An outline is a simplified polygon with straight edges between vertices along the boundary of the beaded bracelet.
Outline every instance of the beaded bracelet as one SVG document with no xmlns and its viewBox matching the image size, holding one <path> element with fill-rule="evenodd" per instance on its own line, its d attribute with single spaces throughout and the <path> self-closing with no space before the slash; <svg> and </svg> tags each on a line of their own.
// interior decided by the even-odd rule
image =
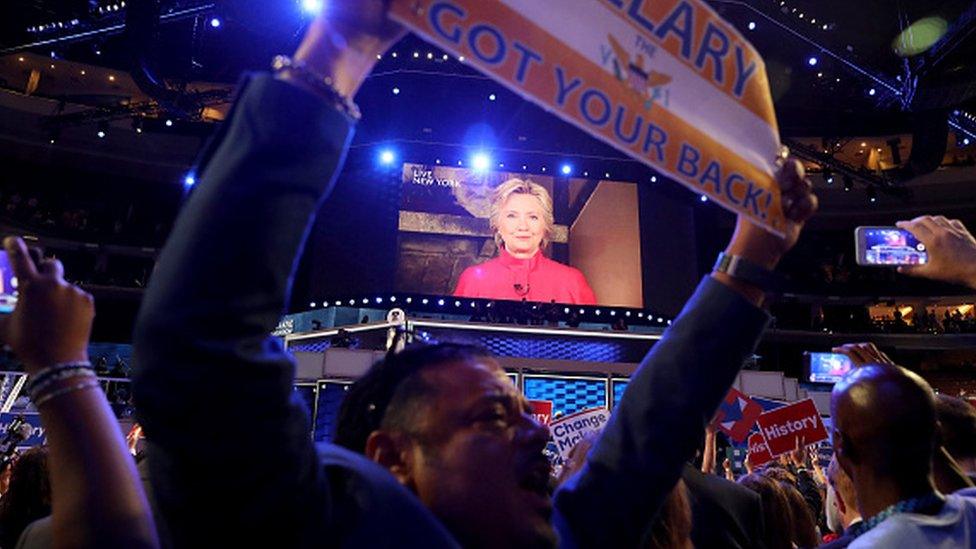
<svg viewBox="0 0 976 549">
<path fill-rule="evenodd" d="M 39 372 L 33 375 L 31 381 L 28 383 L 26 388 L 28 392 L 34 391 L 33 389 L 42 384 L 50 377 L 56 375 L 60 372 L 71 370 L 82 369 L 82 368 L 91 370 L 91 362 L 86 360 L 84 361 L 74 361 L 55 364 L 43 369 Z"/>
<path fill-rule="evenodd" d="M 273 59 L 272 66 L 275 73 L 289 72 L 334 104 L 348 116 L 357 122 L 362 117 L 357 105 L 349 98 L 345 96 L 336 88 L 334 80 L 330 77 L 322 75 L 309 68 L 303 61 L 295 60 L 283 55 L 278 55 Z"/>
<path fill-rule="evenodd" d="M 33 398 L 36 395 L 42 394 L 53 385 L 61 381 L 76 377 L 95 377 L 95 373 L 91 368 L 79 367 L 81 368 L 62 369 L 45 377 L 40 383 L 34 383 L 29 387 L 28 392 Z"/>
<path fill-rule="evenodd" d="M 77 391 L 99 387 L 100 385 L 97 379 L 93 379 L 53 391 L 45 394 L 33 401 L 35 408 L 39 408 L 44 404 L 55 398 Z"/>
</svg>

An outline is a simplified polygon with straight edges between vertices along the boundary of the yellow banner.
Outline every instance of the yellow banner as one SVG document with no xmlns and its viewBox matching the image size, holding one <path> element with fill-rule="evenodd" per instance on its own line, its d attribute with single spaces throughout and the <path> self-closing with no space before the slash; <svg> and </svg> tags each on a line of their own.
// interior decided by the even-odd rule
<svg viewBox="0 0 976 549">
<path fill-rule="evenodd" d="M 552 113 L 632 157 L 656 169 L 736 213 L 742 213 L 774 233 L 782 234 L 784 219 L 773 175 L 781 148 L 764 65 L 756 50 L 730 25 L 699 0 L 561 0 L 553 3 L 534 0 L 393 0 L 392 17 L 445 50 L 466 58 L 471 65 Z"/>
</svg>

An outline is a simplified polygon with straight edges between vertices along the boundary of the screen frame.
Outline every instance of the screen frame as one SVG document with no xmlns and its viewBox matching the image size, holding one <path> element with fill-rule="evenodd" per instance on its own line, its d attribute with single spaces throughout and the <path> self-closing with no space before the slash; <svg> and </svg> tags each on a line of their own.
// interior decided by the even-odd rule
<svg viewBox="0 0 976 549">
<path fill-rule="evenodd" d="M 902 232 L 911 235 L 915 240 L 919 240 L 908 231 L 895 226 L 860 226 L 855 229 L 855 239 L 856 261 L 857 265 L 868 267 L 895 268 L 906 265 L 918 265 L 905 263 L 887 264 L 870 263 L 866 259 L 867 246 L 866 245 L 866 232 L 873 230 L 893 230 Z M 928 255 L 927 250 L 925 252 L 927 260 Z"/>
<path fill-rule="evenodd" d="M 803 365 L 805 382 L 819 385 L 832 386 L 839 381 L 826 381 L 813 379 L 812 366 L 812 358 L 814 354 L 821 355 L 842 355 L 842 353 L 835 353 L 828 351 L 803 351 Z M 854 368 L 853 361 L 852 362 L 852 369 Z M 849 356 L 848 359 L 850 361 Z"/>
</svg>

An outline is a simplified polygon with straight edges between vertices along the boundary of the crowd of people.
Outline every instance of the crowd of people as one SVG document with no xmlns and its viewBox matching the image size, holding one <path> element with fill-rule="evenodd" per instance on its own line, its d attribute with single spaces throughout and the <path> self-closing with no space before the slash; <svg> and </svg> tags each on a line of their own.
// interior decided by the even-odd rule
<svg viewBox="0 0 976 549">
<path fill-rule="evenodd" d="M 859 366 L 833 389 L 831 404 L 833 458 L 825 469 L 799 445 L 786 457 L 733 480 L 719 474 L 706 426 L 771 321 L 762 282 L 718 270 L 705 277 L 682 311 L 635 371 L 608 424 L 578 448 L 556 482 L 544 453 L 550 435 L 495 359 L 479 348 L 456 344 L 421 345 L 389 354 L 352 385 L 341 407 L 334 443 L 312 445 L 307 411 L 293 391 L 294 363 L 270 333 L 278 322 L 312 218 L 327 195 L 349 145 L 355 111 L 348 102 L 381 54 L 404 33 L 385 16 L 385 1 L 335 2 L 311 27 L 291 62 L 280 64 L 275 73 L 248 76 L 225 127 L 203 153 L 198 180 L 161 255 L 135 327 L 133 385 L 138 421 L 148 441 L 138 469 L 86 353 L 95 308 L 91 296 L 66 281 L 59 260 L 34 258 L 21 239 L 3 241 L 19 283 L 20 298 L 13 313 L 0 320 L 0 335 L 24 364 L 30 379 L 27 388 L 46 430 L 47 447 L 17 459 L 0 506 L 0 547 L 312 546 L 394 547 L 814 547 L 973 547 L 976 543 L 976 492 L 972 487 L 976 417 L 972 409 L 937 397 L 925 381 L 867 344 L 840 348 Z M 796 242 L 818 203 L 799 161 L 786 161 L 776 175 L 784 208 L 783 236 L 774 236 L 741 217 L 725 252 L 769 271 Z M 932 261 L 905 274 L 976 286 L 976 241 L 960 222 L 928 216 L 901 224 L 927 246 Z M 689 465 L 704 439 L 703 467 Z"/>
</svg>

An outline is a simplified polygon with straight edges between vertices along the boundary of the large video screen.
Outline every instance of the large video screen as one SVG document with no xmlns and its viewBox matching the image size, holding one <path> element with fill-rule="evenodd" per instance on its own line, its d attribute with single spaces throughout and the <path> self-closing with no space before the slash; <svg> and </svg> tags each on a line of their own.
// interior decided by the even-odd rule
<svg viewBox="0 0 976 549">
<path fill-rule="evenodd" d="M 466 168 L 405 163 L 402 170 L 402 188 L 398 223 L 396 284 L 397 291 L 472 298 L 568 304 L 643 307 L 639 219 L 637 185 L 628 182 L 500 171 L 479 171 Z"/>
</svg>

